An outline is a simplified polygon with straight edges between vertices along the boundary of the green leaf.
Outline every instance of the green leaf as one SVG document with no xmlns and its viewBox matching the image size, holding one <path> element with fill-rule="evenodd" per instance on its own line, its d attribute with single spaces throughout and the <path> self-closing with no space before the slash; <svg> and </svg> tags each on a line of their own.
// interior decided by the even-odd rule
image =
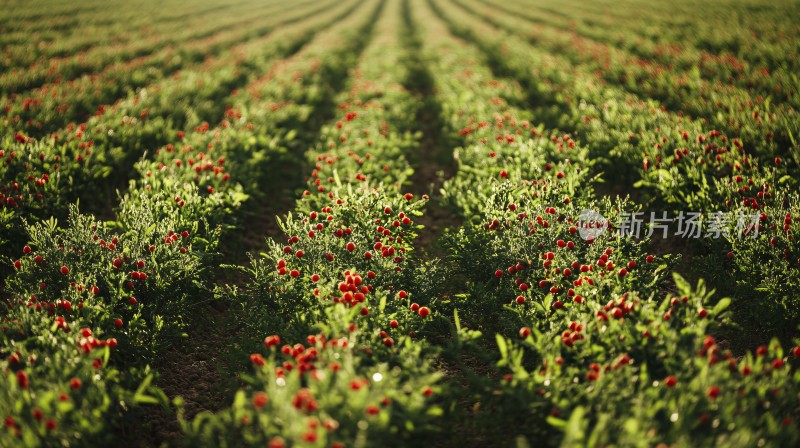
<svg viewBox="0 0 800 448">
<path fill-rule="evenodd" d="M 677 273 L 673 273 L 673 278 L 679 291 L 683 295 L 690 295 L 692 290 L 691 286 L 688 281 L 685 280 L 681 275 Z"/>
<path fill-rule="evenodd" d="M 715 305 L 713 309 L 713 313 L 714 315 L 718 315 L 724 311 L 729 307 L 731 303 L 731 299 L 727 297 L 723 298 Z"/>
<path fill-rule="evenodd" d="M 496 336 L 496 340 L 501 356 L 502 360 L 505 361 L 508 356 L 508 347 L 504 337 L 500 334 L 498 333 L 494 336 Z"/>
<path fill-rule="evenodd" d="M 549 424 L 557 429 L 558 429 L 563 431 L 566 427 L 567 423 L 565 420 L 557 418 L 558 417 L 548 416 L 546 420 L 548 424 Z"/>
</svg>

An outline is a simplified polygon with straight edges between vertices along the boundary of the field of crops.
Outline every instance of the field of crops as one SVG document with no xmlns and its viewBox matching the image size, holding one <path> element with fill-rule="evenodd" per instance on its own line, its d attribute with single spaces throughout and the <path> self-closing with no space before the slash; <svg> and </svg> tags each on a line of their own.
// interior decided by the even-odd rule
<svg viewBox="0 0 800 448">
<path fill-rule="evenodd" d="M 0 12 L 0 410 L 0 447 L 180 446 L 355 447 L 659 446 L 800 447 L 800 239 L 800 54 L 800 5 L 794 0 L 669 0 L 297 0 L 129 0 L 6 0 Z"/>
</svg>

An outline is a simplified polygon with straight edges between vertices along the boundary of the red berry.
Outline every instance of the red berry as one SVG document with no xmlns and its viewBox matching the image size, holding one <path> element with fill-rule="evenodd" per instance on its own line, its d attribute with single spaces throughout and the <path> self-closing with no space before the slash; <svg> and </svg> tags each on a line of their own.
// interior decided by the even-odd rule
<svg viewBox="0 0 800 448">
<path fill-rule="evenodd" d="M 713 400 L 719 397 L 720 393 L 721 393 L 719 387 L 715 386 L 710 386 L 707 392 L 707 396 L 711 399 Z"/>
<path fill-rule="evenodd" d="M 531 329 L 528 327 L 524 327 L 519 330 L 519 334 L 522 339 L 527 338 L 531 333 Z"/>
<path fill-rule="evenodd" d="M 652 255 L 648 255 L 645 260 L 646 263 L 650 263 L 654 262 L 654 256 Z"/>
<path fill-rule="evenodd" d="M 424 318 L 428 316 L 430 313 L 430 309 L 427 307 L 421 307 L 418 312 L 420 317 Z"/>
<path fill-rule="evenodd" d="M 702 319 L 703 318 L 707 317 L 708 313 L 705 309 L 700 309 L 698 313 L 698 317 Z"/>
<path fill-rule="evenodd" d="M 503 271 L 499 269 L 495 271 L 495 277 L 500 278 L 503 276 Z"/>
<path fill-rule="evenodd" d="M 22 388 L 23 389 L 27 389 L 29 385 L 29 380 L 27 375 L 25 371 L 23 370 L 19 370 L 16 375 L 17 379 L 18 386 Z"/>
<path fill-rule="evenodd" d="M 383 340 L 383 344 L 387 347 L 392 347 L 394 344 L 394 342 L 392 338 L 388 338 L 388 337 Z"/>
<path fill-rule="evenodd" d="M 628 274 L 628 270 L 624 268 L 621 268 L 618 273 L 619 277 L 623 277 L 627 275 Z"/>
<path fill-rule="evenodd" d="M 348 242 L 346 246 L 346 250 L 351 251 L 351 252 L 355 250 L 356 249 L 356 245 L 352 242 Z"/>
<path fill-rule="evenodd" d="M 115 320 L 115 323 L 114 323 L 117 328 L 121 328 L 123 326 L 123 322 L 121 318 L 120 320 L 119 318 Z"/>
<path fill-rule="evenodd" d="M 23 247 L 23 253 L 26 254 L 30 253 L 31 251 L 31 247 L 27 245 Z"/>
<path fill-rule="evenodd" d="M 390 321 L 390 327 L 393 328 L 397 328 L 399 325 L 398 321 L 394 320 Z"/>
<path fill-rule="evenodd" d="M 258 392 L 254 395 L 253 400 L 253 406 L 259 409 L 263 408 L 268 402 L 268 398 L 265 392 Z"/>
<path fill-rule="evenodd" d="M 516 303 L 519 304 L 523 304 L 525 302 L 525 298 L 521 295 L 516 297 Z"/>
<path fill-rule="evenodd" d="M 60 269 L 60 273 L 63 275 L 65 275 L 69 274 L 69 268 L 65 266 L 62 266 Z"/>
<path fill-rule="evenodd" d="M 365 316 L 369 314 L 369 310 L 366 307 L 362 307 L 361 311 L 360 309 L 360 314 L 363 316 Z"/>
<path fill-rule="evenodd" d="M 668 376 L 664 381 L 664 383 L 666 386 L 671 388 L 675 386 L 676 385 L 678 380 L 677 379 L 675 376 Z"/>
</svg>

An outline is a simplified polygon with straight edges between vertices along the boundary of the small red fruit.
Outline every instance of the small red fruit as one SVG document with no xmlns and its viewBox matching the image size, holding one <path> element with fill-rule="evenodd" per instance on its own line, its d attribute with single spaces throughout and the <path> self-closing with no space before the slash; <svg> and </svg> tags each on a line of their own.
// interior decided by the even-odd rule
<svg viewBox="0 0 800 448">
<path fill-rule="evenodd" d="M 707 396 L 711 399 L 714 400 L 720 396 L 721 392 L 718 386 L 710 386 L 707 392 Z"/>
<path fill-rule="evenodd" d="M 18 386 L 22 388 L 23 389 L 27 389 L 29 385 L 29 382 L 28 377 L 25 371 L 23 370 L 19 370 L 16 375 L 17 379 Z"/>
<path fill-rule="evenodd" d="M 253 406 L 259 409 L 263 408 L 268 402 L 268 398 L 266 394 L 263 392 L 258 392 L 254 395 L 253 400 Z"/>
</svg>

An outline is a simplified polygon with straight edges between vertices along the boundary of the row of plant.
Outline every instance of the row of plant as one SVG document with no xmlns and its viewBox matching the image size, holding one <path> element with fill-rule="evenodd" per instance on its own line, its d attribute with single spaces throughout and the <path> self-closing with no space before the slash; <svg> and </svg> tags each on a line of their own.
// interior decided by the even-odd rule
<svg viewBox="0 0 800 448">
<path fill-rule="evenodd" d="M 549 40 L 555 39 L 562 40 L 572 39 L 577 43 L 602 43 L 639 57 L 639 63 L 656 62 L 676 71 L 689 73 L 701 79 L 735 85 L 753 92 L 772 97 L 774 102 L 797 101 L 797 92 L 791 76 L 791 49 L 780 46 L 793 45 L 789 34 L 797 32 L 790 27 L 791 17 L 786 4 L 775 3 L 758 14 L 745 17 L 750 32 L 738 34 L 744 41 L 741 45 L 747 49 L 743 51 L 728 49 L 711 50 L 703 46 L 703 28 L 698 29 L 686 20 L 687 13 L 682 11 L 660 20 L 651 16 L 648 24 L 639 17 L 634 18 L 634 1 L 615 9 L 619 14 L 614 17 L 598 17 L 594 5 L 571 5 L 574 13 L 567 15 L 534 2 L 517 0 L 505 4 L 489 3 L 492 7 L 504 12 L 512 12 L 540 26 L 541 33 L 533 31 L 537 36 L 541 34 Z M 653 35 L 650 30 L 661 29 L 678 30 L 677 26 L 670 26 L 670 21 L 684 21 L 683 30 L 692 30 L 687 34 L 678 36 L 662 32 Z M 731 17 L 706 17 L 706 24 L 711 20 L 721 23 L 731 22 Z M 773 26 L 764 28 L 761 20 L 770 15 Z M 732 7 L 725 10 L 737 13 L 738 8 Z M 616 27 L 607 25 L 612 20 L 617 21 Z M 773 59 L 780 51 L 784 51 L 777 60 Z M 609 66 L 613 71 L 618 68 Z"/>
<path fill-rule="evenodd" d="M 159 149 L 168 152 L 179 151 L 182 136 L 210 130 L 208 123 L 241 118 L 242 111 L 270 119 L 282 113 L 275 107 L 288 99 L 278 97 L 271 103 L 261 103 L 243 108 L 237 105 L 245 95 L 239 95 L 237 87 L 249 80 L 254 86 L 272 62 L 295 51 L 312 38 L 319 29 L 324 29 L 347 15 L 355 6 L 356 2 L 346 2 L 321 14 L 307 17 L 305 21 L 286 26 L 272 35 L 270 39 L 252 45 L 220 58 L 202 70 L 186 70 L 182 76 L 165 80 L 148 90 L 144 90 L 103 110 L 86 123 L 68 126 L 52 138 L 35 141 L 18 132 L 10 132 L 4 136 L 4 147 L 0 156 L 7 162 L 1 166 L 2 182 L 0 189 L 1 209 L 0 222 L 5 230 L 0 238 L 0 252 L 9 257 L 17 251 L 8 249 L 7 242 L 20 238 L 19 218 L 65 217 L 68 205 L 78 200 L 85 205 L 83 211 L 102 212 L 114 198 L 116 189 L 125 189 L 132 165 L 149 150 Z M 245 130 L 252 142 L 246 146 L 269 145 L 271 137 L 255 128 Z M 225 109 L 226 104 L 238 107 Z"/>
<path fill-rule="evenodd" d="M 105 45 L 94 45 L 84 52 L 70 47 L 72 39 L 64 39 L 62 45 L 68 46 L 66 55 L 45 57 L 34 61 L 29 65 L 15 63 L 10 70 L 3 74 L 1 83 L 4 96 L 24 95 L 37 87 L 49 90 L 49 84 L 74 81 L 79 79 L 84 75 L 96 74 L 113 65 L 122 66 L 135 62 L 146 63 L 157 69 L 165 63 L 174 62 L 176 56 L 189 61 L 198 59 L 202 61 L 204 54 L 193 47 L 198 43 L 216 44 L 221 48 L 236 42 L 248 33 L 261 34 L 265 24 L 259 21 L 251 21 L 242 17 L 243 12 L 234 10 L 227 14 L 212 21 L 201 17 L 190 19 L 188 23 L 168 22 L 159 25 L 165 30 L 162 34 L 157 27 L 149 34 L 147 39 L 141 39 L 121 44 L 111 42 Z M 271 14 L 281 11 L 279 5 L 267 4 L 249 8 L 256 18 L 268 20 Z M 126 23 L 120 23 L 115 26 L 111 24 L 104 25 L 110 29 L 104 33 L 110 33 L 116 27 L 123 28 Z M 149 25 L 153 27 L 159 26 L 154 22 Z M 173 46 L 177 46 L 179 51 L 175 52 Z M 125 34 L 120 28 L 118 34 Z M 26 46 L 31 47 L 30 43 L 26 41 Z"/>
<path fill-rule="evenodd" d="M 792 235 L 798 217 L 796 185 L 780 152 L 770 161 L 761 154 L 754 155 L 738 140 L 708 127 L 701 122 L 663 111 L 656 101 L 643 101 L 617 88 L 597 83 L 591 75 L 576 69 L 566 72 L 563 65 L 544 61 L 557 61 L 554 56 L 540 53 L 527 43 L 513 36 L 500 33 L 489 26 L 481 26 L 482 33 L 472 33 L 465 25 L 476 26 L 474 18 L 455 8 L 437 8 L 438 13 L 445 16 L 458 33 L 476 41 L 497 71 L 513 75 L 526 86 L 530 100 L 547 106 L 536 107 L 535 114 L 548 124 L 574 131 L 603 169 L 615 171 L 615 187 L 626 191 L 632 183 L 652 201 L 650 207 L 659 207 L 675 219 L 680 212 L 703 214 L 704 225 L 695 241 L 704 262 L 696 265 L 736 299 L 737 321 L 750 321 L 761 336 L 784 333 L 789 340 L 795 333 L 796 300 L 789 288 L 800 283 L 799 248 Z M 723 215 L 724 225 L 736 225 L 733 230 L 715 236 L 708 232 L 714 224 L 714 213 Z M 752 262 L 755 258 L 766 262 L 754 270 Z M 755 218 L 758 232 L 748 230 Z M 505 50 L 501 56 L 493 50 L 499 46 Z M 762 312 L 770 318 L 757 323 Z"/>
<path fill-rule="evenodd" d="M 498 377 L 477 376 L 486 388 L 480 407 L 487 410 L 477 429 L 496 428 L 491 440 L 510 440 L 519 435 L 548 444 L 629 445 L 677 444 L 790 445 L 796 443 L 798 376 L 793 365 L 800 349 L 785 354 L 777 340 L 737 358 L 715 336 L 727 322 L 725 311 L 731 300 L 714 298 L 701 281 L 696 288 L 677 276 L 674 294 L 661 294 L 672 257 L 647 255 L 644 243 L 617 233 L 620 213 L 638 210 L 634 204 L 621 200 L 597 199 L 592 192 L 594 181 L 586 177 L 587 151 L 568 135 L 525 124 L 526 114 L 503 101 L 504 93 L 514 86 L 493 78 L 487 67 L 475 63 L 476 51 L 463 43 L 447 37 L 435 14 L 420 1 L 413 4 L 413 11 L 424 42 L 448 132 L 464 145 L 457 150 L 459 169 L 454 179 L 445 184 L 445 197 L 451 197 L 456 210 L 472 220 L 448 237 L 446 244 L 469 288 L 454 304 L 469 324 L 484 331 L 497 332 Z M 605 217 L 579 221 L 581 210 L 594 210 Z M 585 223 L 601 223 L 598 229 Z"/>
<path fill-rule="evenodd" d="M 22 4 L 6 14 L 5 32 L 0 42 L 7 57 L 0 62 L 3 67 L 28 67 L 36 61 L 63 57 L 110 44 L 123 45 L 145 37 L 151 32 L 164 33 L 176 32 L 179 23 L 197 16 L 201 16 L 225 9 L 229 11 L 236 7 L 237 0 L 201 4 L 190 10 L 172 9 L 167 2 L 163 11 L 157 11 L 155 15 L 144 16 L 134 9 L 120 8 L 98 9 L 86 3 L 81 14 L 60 11 L 59 7 L 54 5 L 46 17 L 29 17 L 35 10 L 26 10 Z M 110 29 L 116 31 L 125 30 L 111 38 L 104 32 Z M 119 27 L 124 22 L 126 27 Z"/>
<path fill-rule="evenodd" d="M 718 129 L 731 138 L 737 138 L 756 155 L 761 155 L 771 160 L 778 155 L 786 153 L 787 146 L 794 144 L 794 135 L 798 135 L 800 129 L 797 125 L 797 95 L 790 79 L 784 82 L 784 94 L 769 91 L 758 94 L 752 86 L 736 86 L 723 79 L 704 79 L 694 66 L 683 71 L 669 64 L 640 58 L 601 42 L 579 37 L 570 32 L 535 25 L 517 16 L 520 8 L 506 8 L 498 12 L 496 8 L 469 0 L 457 0 L 455 3 L 477 14 L 480 19 L 488 21 L 512 34 L 530 39 L 538 51 L 558 56 L 551 61 L 559 65 L 561 57 L 576 70 L 586 73 L 641 96 L 658 100 L 661 106 L 704 120 L 708 127 Z M 775 90 L 775 81 L 766 80 L 770 90 Z M 800 163 L 798 159 L 786 160 L 792 165 Z M 755 79 L 765 78 L 762 72 L 758 71 Z"/>
<path fill-rule="evenodd" d="M 70 123 L 82 123 L 94 115 L 101 114 L 111 105 L 139 90 L 146 90 L 175 77 L 184 77 L 195 72 L 222 67 L 229 67 L 231 71 L 227 79 L 220 80 L 219 84 L 235 85 L 236 79 L 246 79 L 248 65 L 244 64 L 239 70 L 232 70 L 243 61 L 242 55 L 259 54 L 252 51 L 273 40 L 272 32 L 281 25 L 293 23 L 310 16 L 330 9 L 334 4 L 328 3 L 321 6 L 314 4 L 296 5 L 292 8 L 270 11 L 265 20 L 258 22 L 258 29 L 246 27 L 235 27 L 202 39 L 185 42 L 175 47 L 169 46 L 161 50 L 125 61 L 103 60 L 108 61 L 107 65 L 97 71 L 92 71 L 72 80 L 57 80 L 26 93 L 5 96 L 2 102 L 5 114 L 3 124 L 29 136 L 38 137 L 52 136 Z"/>
<path fill-rule="evenodd" d="M 607 38 L 614 46 L 638 53 L 644 57 L 674 57 L 674 61 L 688 66 L 693 63 L 683 53 L 699 55 L 696 61 L 702 69 L 720 64 L 737 66 L 750 64 L 755 70 L 765 66 L 771 73 L 780 72 L 779 77 L 790 77 L 797 69 L 796 63 L 798 31 L 795 26 L 798 16 L 796 10 L 788 0 L 755 5 L 731 4 L 725 1 L 715 1 L 700 11 L 695 3 L 682 1 L 667 5 L 658 5 L 652 8 L 641 8 L 642 3 L 637 0 L 618 3 L 596 2 L 589 4 L 571 1 L 558 8 L 538 2 L 526 0 L 529 14 L 550 24 L 575 30 L 584 36 L 603 40 Z"/>
<path fill-rule="evenodd" d="M 344 60 L 351 69 L 348 88 L 336 97 L 339 105 L 335 119 L 323 127 L 318 144 L 306 152 L 312 166 L 307 188 L 282 224 L 287 239 L 284 244 L 272 243 L 246 270 L 247 286 L 228 295 L 242 310 L 243 340 L 238 345 L 248 353 L 253 373 L 242 377 L 248 384 L 237 392 L 231 407 L 215 414 L 205 413 L 183 425 L 191 442 L 217 446 L 381 446 L 419 443 L 434 426 L 441 410 L 436 404 L 438 375 L 429 361 L 435 352 L 423 339 L 435 325 L 434 286 L 429 269 L 415 261 L 412 244 L 417 231 L 414 221 L 426 201 L 403 192 L 402 186 L 411 169 L 405 155 L 419 149 L 419 135 L 414 132 L 420 101 L 403 87 L 410 73 L 403 61 L 412 56 L 400 43 L 402 19 L 399 2 L 389 2 L 375 23 L 374 37 L 367 31 L 373 23 L 340 36 L 343 40 L 370 43 L 360 60 Z M 269 336 L 253 342 L 253 335 Z"/>
<path fill-rule="evenodd" d="M 111 439 L 110 426 L 137 404 L 167 404 L 163 393 L 152 387 L 147 363 L 177 340 L 198 304 L 209 299 L 213 268 L 222 235 L 246 197 L 238 181 L 251 177 L 254 166 L 246 161 L 268 159 L 291 139 L 282 114 L 256 114 L 252 117 L 226 117 L 218 127 L 201 129 L 176 139 L 180 154 L 161 149 L 152 161 L 142 161 L 136 168 L 139 177 L 120 200 L 115 221 L 102 223 L 73 209 L 65 228 L 50 220 L 27 226 L 29 242 L 22 250 L 22 257 L 13 264 L 16 271 L 5 280 L 3 311 L 3 389 L 6 395 L 0 403 L 0 413 L 6 418 L 2 445 L 79 444 L 104 443 Z M 255 108 L 270 108 L 277 100 L 290 101 L 295 93 L 311 90 L 337 74 L 317 67 L 314 54 L 306 54 L 305 71 L 290 71 L 283 89 L 250 104 Z M 254 129 L 267 130 L 275 137 L 270 145 L 250 142 L 254 135 L 245 133 Z M 370 18 L 369 10 L 349 16 L 337 26 L 348 27 Z M 290 113 L 302 116 L 314 111 L 312 103 Z"/>
</svg>

